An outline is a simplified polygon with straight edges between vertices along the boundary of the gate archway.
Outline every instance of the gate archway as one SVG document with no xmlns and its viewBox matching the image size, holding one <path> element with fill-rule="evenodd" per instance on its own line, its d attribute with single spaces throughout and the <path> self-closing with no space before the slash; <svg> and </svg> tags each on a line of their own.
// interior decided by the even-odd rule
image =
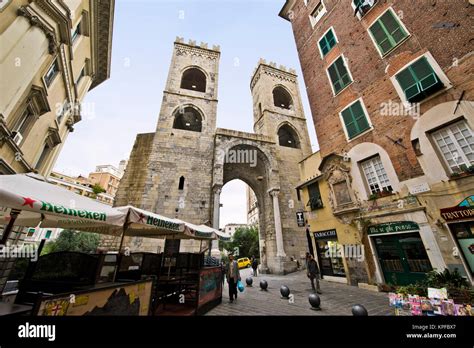
<svg viewBox="0 0 474 348">
<path fill-rule="evenodd" d="M 254 192 L 257 199 L 259 211 L 260 268 L 262 272 L 278 272 L 280 267 L 278 259 L 285 256 L 283 245 L 283 238 L 281 232 L 280 215 L 277 196 L 279 191 L 279 179 L 274 150 L 271 145 L 250 139 L 218 136 L 216 140 L 213 180 L 214 206 L 213 213 L 213 221 L 214 227 L 219 226 L 220 193 L 223 185 L 233 180 L 238 179 L 246 183 Z"/>
</svg>

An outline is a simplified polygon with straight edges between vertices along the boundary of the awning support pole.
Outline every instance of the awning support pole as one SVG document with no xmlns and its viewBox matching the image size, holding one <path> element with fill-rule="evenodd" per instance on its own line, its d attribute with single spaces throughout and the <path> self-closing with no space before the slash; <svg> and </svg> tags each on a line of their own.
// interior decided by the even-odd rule
<svg viewBox="0 0 474 348">
<path fill-rule="evenodd" d="M 125 235 L 130 224 L 129 220 L 130 212 L 131 211 L 128 211 L 123 228 L 122 237 L 121 235 L 121 240 L 118 251 L 117 260 L 117 264 L 115 268 L 113 279 L 115 281 L 116 281 L 116 277 L 119 269 L 122 257 L 122 253 L 121 252 L 123 245 Z"/>
<path fill-rule="evenodd" d="M 10 220 L 4 230 L 1 241 L 0 240 L 0 245 L 6 245 L 8 239 L 10 235 L 14 225 L 15 221 L 19 214 L 20 214 L 21 210 L 12 209 L 10 213 Z"/>
</svg>

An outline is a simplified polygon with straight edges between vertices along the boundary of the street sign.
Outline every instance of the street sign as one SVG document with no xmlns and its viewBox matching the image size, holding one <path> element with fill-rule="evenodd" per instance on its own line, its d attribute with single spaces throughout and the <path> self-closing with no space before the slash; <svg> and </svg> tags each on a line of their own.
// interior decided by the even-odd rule
<svg viewBox="0 0 474 348">
<path fill-rule="evenodd" d="M 302 211 L 298 211 L 297 213 L 296 211 L 296 216 L 298 227 L 304 227 L 305 225 L 304 212 Z"/>
</svg>

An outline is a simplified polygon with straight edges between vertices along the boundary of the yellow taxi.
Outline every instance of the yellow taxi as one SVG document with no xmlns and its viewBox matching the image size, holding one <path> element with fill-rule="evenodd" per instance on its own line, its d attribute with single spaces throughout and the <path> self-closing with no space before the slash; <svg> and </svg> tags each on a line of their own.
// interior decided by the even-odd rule
<svg viewBox="0 0 474 348">
<path fill-rule="evenodd" d="M 239 258 L 237 261 L 239 269 L 240 268 L 247 268 L 251 266 L 251 262 L 249 258 L 245 257 L 246 258 Z"/>
</svg>

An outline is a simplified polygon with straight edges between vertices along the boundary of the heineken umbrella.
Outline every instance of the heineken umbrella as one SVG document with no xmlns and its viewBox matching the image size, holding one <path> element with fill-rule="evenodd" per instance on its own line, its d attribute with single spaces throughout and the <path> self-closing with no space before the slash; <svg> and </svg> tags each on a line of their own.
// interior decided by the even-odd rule
<svg viewBox="0 0 474 348">
<path fill-rule="evenodd" d="M 221 232 L 204 225 L 196 225 L 177 219 L 170 218 L 148 211 L 131 206 L 125 206 L 115 208 L 128 214 L 128 222 L 125 228 L 125 235 L 138 237 L 161 238 L 186 239 L 216 239 L 220 237 Z"/>
<path fill-rule="evenodd" d="M 206 225 L 196 225 L 189 223 L 186 222 L 187 232 L 187 234 L 194 236 L 199 239 L 216 239 L 224 241 L 229 241 L 230 237 L 225 236 L 222 232 L 216 229 L 210 227 Z"/>
<path fill-rule="evenodd" d="M 168 218 L 164 216 L 131 206 L 125 206 L 121 207 L 117 207 L 116 209 L 123 212 L 129 216 L 125 228 L 126 236 L 165 238 L 173 236 L 177 239 L 190 238 L 185 235 L 185 224 L 183 221 L 176 219 Z"/>
<path fill-rule="evenodd" d="M 14 175 L 0 175 L 0 205 L 3 209 L 0 213 L 0 221 L 5 222 L 8 228 L 3 235 L 2 240 L 6 239 L 13 225 L 22 226 L 38 226 L 41 221 L 41 227 L 64 228 L 116 235 L 121 234 L 126 218 L 126 213 L 87 197 L 82 196 L 53 184 L 46 182 L 45 178 L 35 174 L 16 174 Z"/>
</svg>

